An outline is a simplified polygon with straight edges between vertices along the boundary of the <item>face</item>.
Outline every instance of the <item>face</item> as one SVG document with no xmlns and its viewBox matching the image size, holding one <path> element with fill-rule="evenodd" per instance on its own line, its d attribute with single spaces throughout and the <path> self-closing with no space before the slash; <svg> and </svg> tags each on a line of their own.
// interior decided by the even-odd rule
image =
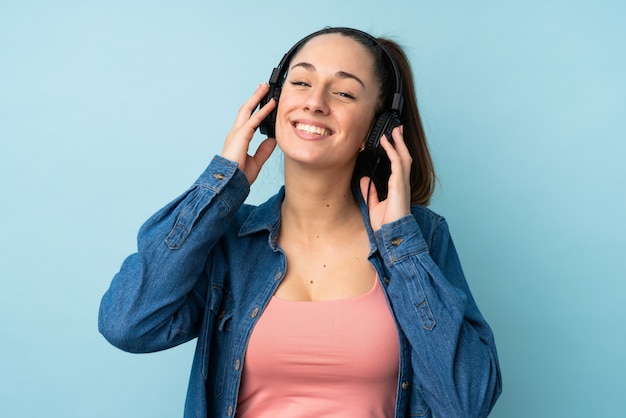
<svg viewBox="0 0 626 418">
<path fill-rule="evenodd" d="M 285 156 L 285 162 L 289 160 L 321 168 L 328 167 L 344 167 L 351 170 L 361 147 L 365 141 L 375 114 L 380 86 L 374 72 L 374 60 L 368 50 L 356 40 L 340 34 L 324 34 L 316 37 L 307 42 L 291 60 L 278 105 L 276 125 L 276 139 Z"/>
</svg>

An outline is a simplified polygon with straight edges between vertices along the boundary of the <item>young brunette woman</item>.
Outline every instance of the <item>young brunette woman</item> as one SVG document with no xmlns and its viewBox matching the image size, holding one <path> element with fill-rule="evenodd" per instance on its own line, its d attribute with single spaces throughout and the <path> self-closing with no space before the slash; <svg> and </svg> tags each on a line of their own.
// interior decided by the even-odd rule
<svg viewBox="0 0 626 418">
<path fill-rule="evenodd" d="M 241 108 L 222 150 L 190 189 L 150 218 L 139 231 L 138 253 L 128 256 L 102 300 L 99 329 L 112 344 L 131 352 L 161 351 L 198 337 L 184 417 L 414 417 L 486 417 L 501 392 L 501 380 L 493 334 L 472 298 L 444 219 L 426 208 L 433 190 L 434 173 L 416 103 L 410 65 L 398 44 L 349 28 L 327 28 L 306 37 L 290 51 L 270 84 L 262 84 Z M 260 207 L 244 204 L 249 189 L 277 143 L 284 155 L 284 188 Z M 249 143 L 260 124 L 270 135 L 250 156 Z"/>
</svg>

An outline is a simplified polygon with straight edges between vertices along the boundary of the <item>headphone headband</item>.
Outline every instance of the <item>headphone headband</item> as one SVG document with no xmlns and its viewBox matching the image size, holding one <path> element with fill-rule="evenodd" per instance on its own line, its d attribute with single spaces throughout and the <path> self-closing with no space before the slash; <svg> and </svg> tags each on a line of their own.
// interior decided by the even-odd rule
<svg viewBox="0 0 626 418">
<path fill-rule="evenodd" d="M 378 39 L 366 32 L 357 29 L 346 27 L 327 27 L 304 37 L 299 41 L 285 54 L 277 67 L 273 71 L 269 81 L 270 85 L 281 83 L 281 85 L 287 70 L 286 67 L 298 50 L 307 42 L 311 39 L 320 35 L 334 33 L 345 34 L 353 33 L 369 40 L 381 49 L 391 70 L 394 81 L 394 93 L 390 107 L 390 109 L 400 113 L 403 105 L 402 84 L 402 80 L 399 69 L 395 60 L 389 51 Z"/>
</svg>

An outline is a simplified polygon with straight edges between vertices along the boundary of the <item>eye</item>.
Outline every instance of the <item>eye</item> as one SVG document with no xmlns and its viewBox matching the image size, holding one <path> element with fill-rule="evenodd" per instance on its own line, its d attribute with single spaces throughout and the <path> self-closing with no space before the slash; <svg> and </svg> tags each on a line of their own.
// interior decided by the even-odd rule
<svg viewBox="0 0 626 418">
<path fill-rule="evenodd" d="M 343 98 L 351 100 L 355 100 L 356 98 L 354 95 L 348 92 L 346 92 L 340 91 L 336 93 L 336 94 Z"/>
<path fill-rule="evenodd" d="M 290 80 L 289 83 L 294 86 L 299 87 L 310 87 L 310 84 L 305 81 L 301 80 Z"/>
</svg>

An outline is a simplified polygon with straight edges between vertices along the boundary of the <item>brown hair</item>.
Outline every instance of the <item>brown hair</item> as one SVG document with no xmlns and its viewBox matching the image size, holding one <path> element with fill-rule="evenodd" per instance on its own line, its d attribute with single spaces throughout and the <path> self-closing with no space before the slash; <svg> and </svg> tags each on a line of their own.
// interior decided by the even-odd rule
<svg viewBox="0 0 626 418">
<path fill-rule="evenodd" d="M 418 108 L 412 72 L 409 62 L 402 48 L 396 43 L 390 40 L 382 38 L 378 40 L 387 48 L 395 59 L 403 79 L 403 86 L 404 106 L 400 118 L 403 124 L 403 134 L 405 142 L 413 159 L 410 178 L 411 188 L 411 202 L 428 206 L 435 189 L 436 176 L 425 133 Z"/>
<path fill-rule="evenodd" d="M 375 62 L 375 72 L 381 83 L 381 95 L 377 113 L 389 108 L 394 91 L 392 71 L 385 54 L 380 47 L 381 43 L 394 59 L 398 68 L 402 79 L 404 104 L 400 115 L 400 119 L 403 125 L 404 139 L 412 158 L 412 164 L 410 177 L 411 195 L 411 202 L 415 204 L 428 205 L 434 192 L 436 180 L 435 171 L 418 108 L 412 71 L 408 58 L 399 44 L 387 38 L 372 38 L 361 31 L 348 28 L 326 28 L 318 34 L 338 33 L 353 38 L 367 48 L 373 55 Z M 381 158 L 377 166 L 375 161 L 369 156 L 361 153 L 357 159 L 352 178 L 353 187 L 358 186 L 360 178 L 364 176 L 371 176 L 381 200 L 386 198 L 388 190 L 388 180 L 390 173 L 390 164 L 387 158 Z"/>
</svg>

